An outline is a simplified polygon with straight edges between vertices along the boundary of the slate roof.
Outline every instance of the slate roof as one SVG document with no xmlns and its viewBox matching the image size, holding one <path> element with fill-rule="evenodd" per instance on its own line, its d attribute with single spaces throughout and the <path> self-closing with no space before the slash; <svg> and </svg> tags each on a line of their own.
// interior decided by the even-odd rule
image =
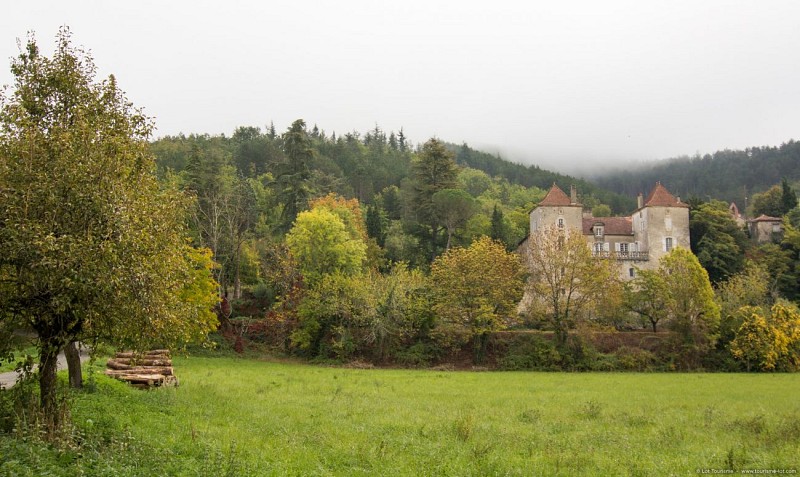
<svg viewBox="0 0 800 477">
<path fill-rule="evenodd" d="M 593 235 L 592 227 L 598 223 L 602 223 L 604 227 L 604 235 L 633 235 L 632 219 L 629 217 L 584 217 L 582 225 L 584 235 Z"/>
<path fill-rule="evenodd" d="M 573 205 L 569 197 L 554 183 L 550 190 L 538 205 L 541 206 L 568 206 Z"/>
<path fill-rule="evenodd" d="M 644 202 L 644 206 L 681 207 L 689 208 L 689 205 L 680 201 L 674 196 L 658 181 L 655 186 L 651 191 L 647 198 Z"/>
</svg>

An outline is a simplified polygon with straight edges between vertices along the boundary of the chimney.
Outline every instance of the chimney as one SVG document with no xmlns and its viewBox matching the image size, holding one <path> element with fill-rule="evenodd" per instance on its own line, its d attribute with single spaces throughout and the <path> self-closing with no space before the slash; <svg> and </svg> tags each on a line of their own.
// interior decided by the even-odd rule
<svg viewBox="0 0 800 477">
<path fill-rule="evenodd" d="M 570 198 L 571 204 L 576 204 L 578 203 L 577 198 L 577 193 L 575 185 L 573 184 L 570 189 Z"/>
<path fill-rule="evenodd" d="M 639 209 L 643 208 L 644 203 L 643 202 L 643 194 L 640 192 L 637 197 L 637 208 Z"/>
</svg>

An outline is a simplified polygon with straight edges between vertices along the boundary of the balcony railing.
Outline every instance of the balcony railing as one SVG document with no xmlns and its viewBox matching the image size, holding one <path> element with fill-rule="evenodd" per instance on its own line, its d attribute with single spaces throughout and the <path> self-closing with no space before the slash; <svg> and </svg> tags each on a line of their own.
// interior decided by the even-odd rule
<svg viewBox="0 0 800 477">
<path fill-rule="evenodd" d="M 597 258 L 608 259 L 622 260 L 639 261 L 645 261 L 649 260 L 649 256 L 648 252 L 617 252 L 597 251 L 593 251 L 593 257 Z"/>
</svg>

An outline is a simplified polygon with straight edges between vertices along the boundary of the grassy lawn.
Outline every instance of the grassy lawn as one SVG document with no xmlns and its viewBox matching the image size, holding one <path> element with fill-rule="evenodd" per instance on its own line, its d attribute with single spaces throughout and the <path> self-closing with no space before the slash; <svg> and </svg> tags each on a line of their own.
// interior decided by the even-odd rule
<svg viewBox="0 0 800 477">
<path fill-rule="evenodd" d="M 356 370 L 227 358 L 177 358 L 174 364 L 182 386 L 143 392 L 100 377 L 95 391 L 74 395 L 72 419 L 93 445 L 68 451 L 26 446 L 6 437 L 0 438 L 0 475 L 77 475 L 82 471 L 90 475 L 660 475 L 696 475 L 696 469 L 798 469 L 800 446 L 800 375 L 711 374 L 487 373 L 402 370 Z"/>
</svg>

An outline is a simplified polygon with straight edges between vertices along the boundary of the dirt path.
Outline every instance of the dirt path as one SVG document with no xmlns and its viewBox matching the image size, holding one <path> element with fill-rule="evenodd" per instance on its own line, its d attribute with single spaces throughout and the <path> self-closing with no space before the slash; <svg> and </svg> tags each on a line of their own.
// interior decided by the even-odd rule
<svg viewBox="0 0 800 477">
<path fill-rule="evenodd" d="M 16 372 L 13 371 L 0 374 L 0 387 L 7 389 L 13 386 L 17 382 L 18 376 Z M 58 355 L 58 370 L 62 370 L 67 368 L 67 363 L 63 352 Z M 87 349 L 80 347 L 80 357 L 82 363 L 89 359 L 89 354 Z"/>
</svg>

